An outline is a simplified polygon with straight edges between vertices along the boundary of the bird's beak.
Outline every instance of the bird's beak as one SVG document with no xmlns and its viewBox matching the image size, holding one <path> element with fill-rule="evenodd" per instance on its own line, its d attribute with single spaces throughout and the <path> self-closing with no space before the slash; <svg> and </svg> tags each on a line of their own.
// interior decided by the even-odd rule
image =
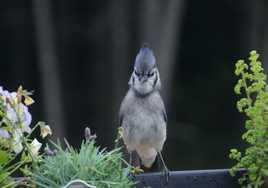
<svg viewBox="0 0 268 188">
<path fill-rule="evenodd" d="M 140 77 L 139 76 L 139 81 L 142 83 L 146 82 L 148 79 L 149 78 L 145 75 Z"/>
</svg>

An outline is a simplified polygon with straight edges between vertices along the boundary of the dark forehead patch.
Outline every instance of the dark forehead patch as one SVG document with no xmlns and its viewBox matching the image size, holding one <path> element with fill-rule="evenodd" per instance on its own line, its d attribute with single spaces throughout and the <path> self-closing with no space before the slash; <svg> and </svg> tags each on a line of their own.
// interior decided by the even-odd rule
<svg viewBox="0 0 268 188">
<path fill-rule="evenodd" d="M 142 72 L 149 72 L 151 70 L 155 67 L 156 67 L 156 61 L 153 53 L 151 49 L 147 47 L 142 47 L 136 57 L 135 62 L 135 67 L 137 71 Z"/>
</svg>

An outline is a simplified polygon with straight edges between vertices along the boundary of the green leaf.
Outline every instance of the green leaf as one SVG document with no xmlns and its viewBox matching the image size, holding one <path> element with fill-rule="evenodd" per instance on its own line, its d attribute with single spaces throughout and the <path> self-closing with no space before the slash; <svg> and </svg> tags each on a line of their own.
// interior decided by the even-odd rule
<svg viewBox="0 0 268 188">
<path fill-rule="evenodd" d="M 11 158 L 10 153 L 7 152 L 9 151 L 1 150 L 0 151 L 0 166 L 2 164 L 6 164 Z"/>
</svg>

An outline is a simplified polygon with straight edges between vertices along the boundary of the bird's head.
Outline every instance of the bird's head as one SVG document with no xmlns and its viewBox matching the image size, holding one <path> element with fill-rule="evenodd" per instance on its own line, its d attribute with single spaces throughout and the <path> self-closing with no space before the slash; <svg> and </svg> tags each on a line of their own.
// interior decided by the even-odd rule
<svg viewBox="0 0 268 188">
<path fill-rule="evenodd" d="M 129 83 L 130 87 L 134 89 L 135 92 L 140 95 L 144 96 L 151 93 L 151 92 L 155 90 L 159 90 L 161 87 L 161 83 L 158 68 L 157 70 L 156 60 L 152 50 L 146 45 L 143 45 L 136 57 L 134 66 L 134 70 L 129 81 Z"/>
</svg>

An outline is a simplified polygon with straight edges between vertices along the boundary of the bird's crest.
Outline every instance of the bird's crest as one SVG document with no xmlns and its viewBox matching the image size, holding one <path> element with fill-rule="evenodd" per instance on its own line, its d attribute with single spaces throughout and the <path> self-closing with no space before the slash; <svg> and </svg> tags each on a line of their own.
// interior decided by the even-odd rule
<svg viewBox="0 0 268 188">
<path fill-rule="evenodd" d="M 135 61 L 135 65 L 134 65 L 136 69 L 137 70 L 141 72 L 146 72 L 150 70 L 156 66 L 156 60 L 152 50 L 150 49 L 148 44 L 145 43 L 141 48 L 139 52 L 136 57 Z"/>
</svg>

